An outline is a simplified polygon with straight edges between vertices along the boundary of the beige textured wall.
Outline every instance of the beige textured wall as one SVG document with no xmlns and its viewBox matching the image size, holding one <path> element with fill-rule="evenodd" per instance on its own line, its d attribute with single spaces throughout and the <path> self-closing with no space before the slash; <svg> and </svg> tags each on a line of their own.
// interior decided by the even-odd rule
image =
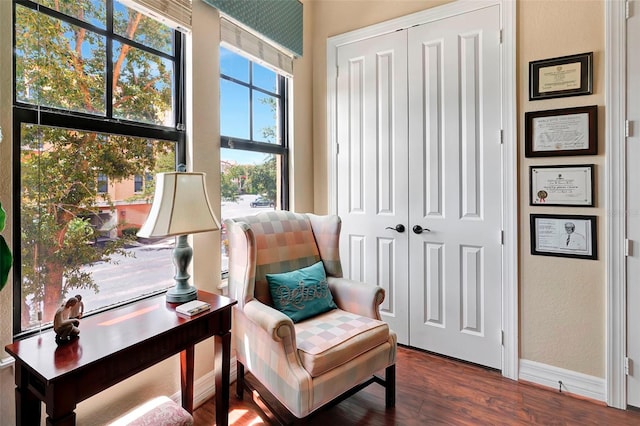
<svg viewBox="0 0 640 426">
<path fill-rule="evenodd" d="M 517 54 L 519 162 L 519 178 L 520 244 L 520 358 L 531 360 L 599 377 L 604 377 L 605 337 L 605 295 L 604 234 L 605 224 L 602 168 L 604 161 L 604 8 L 601 0 L 519 0 L 517 8 Z M 320 214 L 328 211 L 326 106 L 326 43 L 328 37 L 340 34 L 443 4 L 448 1 L 373 1 L 359 0 L 347 1 L 313 0 L 313 103 L 315 210 Z M 524 112 L 594 104 L 599 105 L 600 155 L 589 157 L 557 157 L 553 159 L 530 160 L 524 158 L 523 141 Z M 530 255 L 529 216 L 531 212 L 598 215 L 598 243 L 599 261 L 592 261 Z M 596 163 L 596 208 L 532 208 L 528 206 L 528 167 L 532 164 L 568 164 L 573 163 Z M 528 61 L 586 52 L 595 53 L 594 82 L 594 95 L 528 102 Z"/>
<path fill-rule="evenodd" d="M 533 1 L 518 2 L 518 103 L 520 162 L 520 318 L 520 357 L 598 377 L 605 376 L 605 228 L 606 224 L 604 184 L 605 143 L 604 138 L 604 2 L 587 0 L 557 0 Z M 524 112 L 536 111 L 587 105 L 598 105 L 598 136 L 599 156 L 524 158 Z M 530 255 L 529 213 L 598 215 L 598 261 Z M 529 207 L 528 202 L 529 165 L 552 164 L 587 164 L 595 163 L 595 208 Z M 593 95 L 534 101 L 528 101 L 528 61 L 587 52 L 594 52 L 594 86 Z"/>
<path fill-rule="evenodd" d="M 289 100 L 292 113 L 291 121 L 293 126 L 290 144 L 291 151 L 290 172 L 290 209 L 299 212 L 314 212 L 314 142 L 312 112 L 313 107 L 312 82 L 314 77 L 313 58 L 315 54 L 313 42 L 314 38 L 312 34 L 316 25 L 312 19 L 313 7 L 309 0 L 302 0 L 303 4 L 304 21 L 303 32 L 303 57 L 294 60 L 294 69 L 293 90 Z"/>
<path fill-rule="evenodd" d="M 208 195 L 215 213 L 220 218 L 220 189 L 220 145 L 219 140 L 220 130 L 219 79 L 211 77 L 219 75 L 219 15 L 217 10 L 200 1 L 193 1 L 191 49 L 187 49 L 187 77 L 187 100 L 187 161 L 192 171 L 206 172 Z M 198 288 L 215 293 L 220 282 L 220 232 L 209 232 L 192 235 L 194 255 L 192 264 L 193 270 L 193 282 Z"/>
<path fill-rule="evenodd" d="M 12 78 L 12 64 L 10 59 L 12 54 L 12 22 L 12 2 L 0 1 L 0 127 L 2 131 L 2 140 L 0 144 L 0 200 L 7 214 L 6 230 L 2 233 L 10 245 L 11 239 L 12 220 L 11 207 L 11 184 L 12 180 L 11 159 L 11 128 Z M 3 348 L 12 341 L 12 290 L 11 286 L 12 278 L 10 274 L 8 283 L 0 293 L 0 349 L 0 359 L 8 356 Z M 11 367 L 0 371 L 0 418 L 14 418 L 14 381 Z"/>
</svg>

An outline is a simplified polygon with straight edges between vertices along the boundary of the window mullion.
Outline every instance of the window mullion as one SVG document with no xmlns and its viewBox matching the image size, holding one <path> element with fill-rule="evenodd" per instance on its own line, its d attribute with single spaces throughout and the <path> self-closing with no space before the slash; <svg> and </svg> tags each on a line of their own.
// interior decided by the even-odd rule
<svg viewBox="0 0 640 426">
<path fill-rule="evenodd" d="M 253 65 L 250 61 L 249 70 L 249 139 L 254 142 L 253 124 L 254 120 L 253 109 L 253 93 L 254 89 L 253 80 Z"/>
<path fill-rule="evenodd" d="M 184 96 L 186 87 L 185 83 L 186 67 L 184 56 L 184 44 L 185 36 L 181 33 L 175 30 L 174 35 L 174 54 L 176 59 L 175 63 L 174 82 L 174 86 L 177 96 L 174 96 L 174 120 L 179 137 L 177 142 L 176 171 L 181 163 L 187 165 L 186 152 L 186 118 L 185 111 L 186 101 Z"/>
<path fill-rule="evenodd" d="M 279 94 L 278 98 L 278 132 L 277 136 L 278 138 L 279 144 L 288 149 L 288 142 L 289 141 L 285 140 L 287 133 L 288 118 L 286 113 L 287 95 L 286 79 L 282 76 L 278 76 L 278 90 Z"/>
<path fill-rule="evenodd" d="M 282 205 L 282 209 L 289 210 L 289 192 L 288 188 L 289 176 L 289 141 L 288 90 L 287 79 L 282 76 L 278 76 L 278 90 L 279 94 L 278 98 L 279 110 L 279 127 L 278 136 L 280 139 L 280 145 L 284 151 L 282 158 L 281 175 L 281 181 L 282 195 L 281 199 Z"/>
<path fill-rule="evenodd" d="M 281 155 L 285 153 L 286 149 L 281 146 L 282 145 L 260 142 L 256 142 L 249 140 L 245 140 L 232 137 L 221 136 L 221 148 L 225 148 L 256 152 L 261 152 L 269 154 L 276 154 Z"/>
<path fill-rule="evenodd" d="M 107 0 L 106 20 L 108 36 L 106 40 L 106 91 L 105 95 L 106 117 L 111 119 L 113 116 L 113 45 L 113 0 Z"/>
</svg>

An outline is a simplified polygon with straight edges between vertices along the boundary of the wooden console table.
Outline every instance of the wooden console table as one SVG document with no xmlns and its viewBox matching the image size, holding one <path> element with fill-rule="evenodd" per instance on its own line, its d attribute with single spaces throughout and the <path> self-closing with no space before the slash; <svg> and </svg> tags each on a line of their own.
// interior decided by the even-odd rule
<svg viewBox="0 0 640 426">
<path fill-rule="evenodd" d="M 199 290 L 198 299 L 211 303 L 211 310 L 190 318 L 175 314 L 175 304 L 166 304 L 164 294 L 82 319 L 79 327 L 81 331 L 79 339 L 61 346 L 56 345 L 53 330 L 6 345 L 5 350 L 15 358 L 16 406 L 17 425 L 40 425 L 41 401 L 46 403 L 47 425 L 76 425 L 75 407 L 78 403 L 143 370 L 180 352 L 182 405 L 190 414 L 193 410 L 194 344 L 213 336 L 217 350 L 215 356 L 216 424 L 228 425 L 229 392 L 231 308 L 237 302 L 228 298 Z"/>
</svg>

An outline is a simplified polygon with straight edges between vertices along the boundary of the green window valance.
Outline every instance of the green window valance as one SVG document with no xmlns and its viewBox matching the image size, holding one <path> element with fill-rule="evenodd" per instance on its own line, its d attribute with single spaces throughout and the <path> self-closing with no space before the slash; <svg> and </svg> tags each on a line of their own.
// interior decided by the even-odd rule
<svg viewBox="0 0 640 426">
<path fill-rule="evenodd" d="M 302 56 L 303 50 L 303 4 L 297 0 L 203 0 L 208 4 L 216 8 L 226 15 L 298 56 Z"/>
</svg>

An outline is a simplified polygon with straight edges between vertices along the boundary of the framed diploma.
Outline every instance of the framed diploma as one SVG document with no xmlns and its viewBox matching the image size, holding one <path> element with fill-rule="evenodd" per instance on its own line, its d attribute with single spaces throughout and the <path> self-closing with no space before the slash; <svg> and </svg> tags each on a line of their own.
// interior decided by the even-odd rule
<svg viewBox="0 0 640 426">
<path fill-rule="evenodd" d="M 593 176 L 594 164 L 587 164 L 585 165 L 547 166 L 530 166 L 529 170 L 530 184 L 530 205 L 551 206 L 583 206 L 594 207 L 593 193 L 594 181 Z"/>
<path fill-rule="evenodd" d="M 592 94 L 593 78 L 593 52 L 579 54 L 529 62 L 529 79 L 530 85 L 529 96 L 529 100 L 536 100 L 570 96 L 585 95 Z"/>
<path fill-rule="evenodd" d="M 597 105 L 589 106 L 530 112 L 525 112 L 525 157 L 533 157 L 583 155 L 597 155 Z"/>
<path fill-rule="evenodd" d="M 537 255 L 567 257 L 597 260 L 597 235 L 596 216 L 570 215 L 555 215 L 533 214 L 530 217 L 531 243 L 531 255 Z"/>
</svg>

